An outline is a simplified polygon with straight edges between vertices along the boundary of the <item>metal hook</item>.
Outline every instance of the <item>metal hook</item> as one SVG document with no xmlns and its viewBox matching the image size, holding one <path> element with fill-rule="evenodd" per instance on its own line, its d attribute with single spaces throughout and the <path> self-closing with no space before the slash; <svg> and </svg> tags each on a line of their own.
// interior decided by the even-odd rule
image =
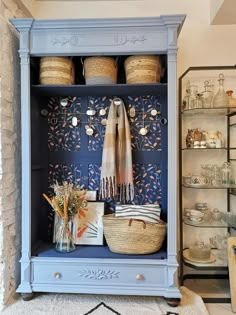
<svg viewBox="0 0 236 315">
<path fill-rule="evenodd" d="M 122 104 L 122 100 L 119 98 L 114 98 L 113 101 L 114 105 L 118 106 Z"/>
</svg>

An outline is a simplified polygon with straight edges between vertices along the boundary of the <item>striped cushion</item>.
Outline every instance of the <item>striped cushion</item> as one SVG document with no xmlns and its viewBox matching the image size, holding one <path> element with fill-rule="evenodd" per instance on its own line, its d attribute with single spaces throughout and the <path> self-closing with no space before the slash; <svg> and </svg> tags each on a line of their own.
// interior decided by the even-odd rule
<svg viewBox="0 0 236 315">
<path fill-rule="evenodd" d="M 130 205 L 126 204 L 128 205 L 116 205 L 115 214 L 116 217 L 120 217 L 137 219 L 145 221 L 152 223 L 158 223 L 160 219 L 161 208 L 158 204 L 140 205 Z"/>
</svg>

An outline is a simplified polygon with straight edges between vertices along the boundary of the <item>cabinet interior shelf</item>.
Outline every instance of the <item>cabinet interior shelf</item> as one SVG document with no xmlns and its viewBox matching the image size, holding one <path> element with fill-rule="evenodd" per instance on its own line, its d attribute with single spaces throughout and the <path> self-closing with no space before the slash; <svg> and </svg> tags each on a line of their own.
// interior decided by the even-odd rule
<svg viewBox="0 0 236 315">
<path fill-rule="evenodd" d="M 227 115 L 234 116 L 232 115 L 236 114 L 236 107 L 217 107 L 212 107 L 210 108 L 203 108 L 187 109 L 182 111 L 182 114 L 187 116 L 196 115 L 196 114 L 199 115 Z"/>
<path fill-rule="evenodd" d="M 106 258 L 107 259 L 149 259 L 147 260 L 154 259 L 163 260 L 167 258 L 167 251 L 164 246 L 157 252 L 151 254 L 139 255 L 138 254 L 134 255 L 122 254 L 114 253 L 109 250 L 108 246 L 82 245 L 77 246 L 75 251 L 68 253 L 63 253 L 57 252 L 52 244 L 42 244 L 37 248 L 33 250 L 34 256 L 42 257 L 71 258 L 95 258 L 102 259 Z"/>
<path fill-rule="evenodd" d="M 115 96 L 115 95 L 119 96 L 136 95 L 134 96 L 141 95 L 148 95 L 150 94 L 158 96 L 160 91 L 167 90 L 167 83 L 156 83 L 154 84 L 127 84 L 105 85 L 67 85 L 69 86 L 63 85 L 32 85 L 31 90 L 35 94 L 49 96 Z"/>
</svg>

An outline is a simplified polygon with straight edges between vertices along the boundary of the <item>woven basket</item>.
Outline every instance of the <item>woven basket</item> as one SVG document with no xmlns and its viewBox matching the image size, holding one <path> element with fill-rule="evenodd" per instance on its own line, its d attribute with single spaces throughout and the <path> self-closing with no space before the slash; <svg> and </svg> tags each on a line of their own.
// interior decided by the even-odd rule
<svg viewBox="0 0 236 315">
<path fill-rule="evenodd" d="M 128 57 L 125 61 L 125 63 L 126 83 L 130 84 L 139 83 L 159 83 L 163 74 L 163 72 L 159 56 L 149 55 L 145 56 L 145 55 L 141 56 L 134 56 Z"/>
<path fill-rule="evenodd" d="M 74 84 L 74 69 L 72 60 L 68 57 L 42 57 L 40 60 L 40 84 L 45 85 L 69 85 Z"/>
<path fill-rule="evenodd" d="M 160 223 L 150 223 L 140 220 L 119 218 L 111 214 L 109 215 L 104 215 L 103 217 L 104 235 L 110 250 L 115 253 L 128 254 L 148 254 L 153 253 L 157 251 L 161 248 L 163 242 L 166 234 L 166 223 L 160 220 Z"/>
<path fill-rule="evenodd" d="M 117 81 L 117 65 L 115 59 L 111 57 L 89 57 L 85 59 L 84 64 L 84 74 L 86 82 L 87 85 L 96 84 L 115 84 Z"/>
</svg>

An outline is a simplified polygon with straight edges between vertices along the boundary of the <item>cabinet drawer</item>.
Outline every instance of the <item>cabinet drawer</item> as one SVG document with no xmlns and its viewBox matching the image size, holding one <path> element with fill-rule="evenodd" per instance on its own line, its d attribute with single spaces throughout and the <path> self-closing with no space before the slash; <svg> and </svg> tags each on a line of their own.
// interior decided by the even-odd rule
<svg viewBox="0 0 236 315">
<path fill-rule="evenodd" d="M 101 285 L 122 284 L 148 286 L 152 285 L 159 286 L 163 286 L 166 279 L 166 270 L 164 266 L 133 265 L 129 264 L 123 265 L 102 263 L 96 264 L 83 264 L 68 262 L 59 263 L 51 262 L 40 262 L 33 262 L 33 269 L 32 282 L 35 284 L 49 283 L 48 284 L 56 283 L 61 284 L 72 284 L 76 285 L 85 284 Z"/>
</svg>

